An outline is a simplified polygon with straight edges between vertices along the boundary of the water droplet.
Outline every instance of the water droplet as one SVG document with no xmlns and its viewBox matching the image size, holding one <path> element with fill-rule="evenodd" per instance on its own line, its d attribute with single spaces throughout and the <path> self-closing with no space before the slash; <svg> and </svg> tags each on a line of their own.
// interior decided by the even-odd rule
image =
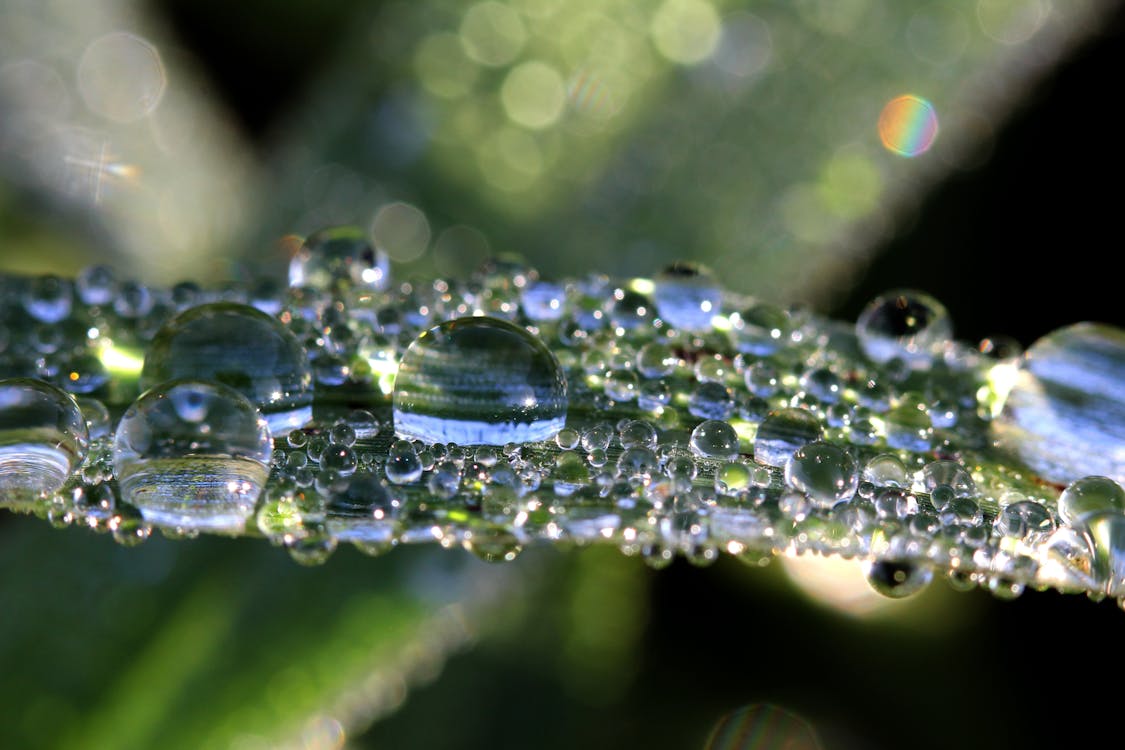
<svg viewBox="0 0 1125 750">
<path fill-rule="evenodd" d="M 1089 513 L 1082 519 L 1086 534 L 1092 543 L 1092 573 L 1097 586 L 1105 593 L 1111 596 L 1120 596 L 1125 593 L 1125 514 L 1116 510 Z"/>
<path fill-rule="evenodd" d="M 926 587 L 933 578 L 933 570 L 928 565 L 906 561 L 886 560 L 874 560 L 865 566 L 865 576 L 872 589 L 881 594 L 890 598 L 904 598 L 917 593 Z"/>
<path fill-rule="evenodd" d="M 695 427 L 691 434 L 690 447 L 694 454 L 705 458 L 718 459 L 735 459 L 739 453 L 739 441 L 738 436 L 733 427 L 725 421 L 713 420 L 706 420 Z"/>
<path fill-rule="evenodd" d="M 332 493 L 325 507 L 325 523 L 327 529 L 338 541 L 371 543 L 388 542 L 392 540 L 399 508 L 399 504 L 373 473 L 361 472 L 349 477 L 339 490 Z"/>
<path fill-rule="evenodd" d="M 760 356 L 767 356 L 776 352 L 788 339 L 791 333 L 792 322 L 788 313 L 779 307 L 765 303 L 758 303 L 739 314 L 734 322 L 734 326 L 737 333 L 736 342 L 739 351 Z"/>
<path fill-rule="evenodd" d="M 713 317 L 719 313 L 722 301 L 722 289 L 711 272 L 703 266 L 688 262 L 677 262 L 664 269 L 655 279 L 653 297 L 660 317 L 674 328 L 690 332 L 703 332 L 711 329 Z"/>
<path fill-rule="evenodd" d="M 702 382 L 695 387 L 689 399 L 688 409 L 691 414 L 702 419 L 715 420 L 727 420 L 733 415 L 735 404 L 733 396 L 730 390 L 722 384 L 717 382 Z"/>
<path fill-rule="evenodd" d="M 625 420 L 619 427 L 619 440 L 623 448 L 638 447 L 654 448 L 657 443 L 657 433 L 652 424 L 644 420 Z"/>
<path fill-rule="evenodd" d="M 784 467 L 795 451 L 806 444 L 820 439 L 822 432 L 821 426 L 814 415 L 805 410 L 797 408 L 787 408 L 772 412 L 759 426 L 754 443 L 754 456 L 756 460 L 769 466 Z"/>
<path fill-rule="evenodd" d="M 1035 342 L 1024 355 L 999 417 L 992 424 L 1001 443 L 1042 476 L 1055 482 L 1068 483 L 1085 476 L 1100 474 L 1125 484 L 1125 396 L 1125 331 L 1108 325 L 1081 323 L 1051 333 Z"/>
<path fill-rule="evenodd" d="M 114 297 L 117 291 L 117 280 L 113 271 L 109 267 L 102 265 L 93 265 L 82 270 L 76 278 L 75 285 L 79 299 L 86 305 L 99 306 L 109 303 Z"/>
<path fill-rule="evenodd" d="M 291 287 L 310 287 L 323 291 L 340 292 L 358 288 L 376 291 L 386 289 L 390 282 L 389 258 L 384 251 L 373 246 L 367 234 L 357 227 L 343 226 L 323 229 L 309 236 L 304 242 L 291 261 L 289 269 L 289 283 Z"/>
<path fill-rule="evenodd" d="M 437 326 L 420 335 L 404 353 L 396 379 L 393 398 L 395 431 L 400 435 L 430 442 L 502 445 L 509 442 L 522 443 L 551 439 L 565 425 L 567 405 L 566 379 L 556 358 L 540 340 L 518 326 L 497 319 L 478 317 L 457 319 Z"/>
<path fill-rule="evenodd" d="M 559 320 L 565 312 L 566 293 L 563 286 L 548 282 L 537 282 L 524 289 L 521 294 L 521 305 L 528 319 L 537 323 Z"/>
<path fill-rule="evenodd" d="M 774 366 L 766 362 L 756 362 L 745 370 L 744 378 L 747 389 L 756 396 L 764 399 L 769 398 L 775 394 L 779 386 L 779 374 Z"/>
<path fill-rule="evenodd" d="M 647 378 L 660 378 L 670 375 L 676 367 L 678 360 L 671 348 L 665 344 L 658 342 L 647 342 L 637 353 L 636 362 L 637 368 L 641 375 Z"/>
<path fill-rule="evenodd" d="M 501 528 L 494 529 L 481 529 L 466 537 L 462 543 L 464 548 L 483 561 L 491 563 L 510 562 L 518 556 L 523 548 L 518 538 L 513 534 Z"/>
<path fill-rule="evenodd" d="M 808 371 L 800 377 L 800 386 L 807 394 L 823 404 L 836 404 L 840 399 L 843 385 L 839 377 L 826 368 L 816 368 Z"/>
<path fill-rule="evenodd" d="M 834 444 L 821 441 L 815 441 L 806 444 L 795 451 L 788 460 L 785 467 L 785 480 L 793 488 L 804 493 L 820 507 L 828 508 L 855 495 L 858 484 L 858 472 L 855 460 L 847 450 Z"/>
<path fill-rule="evenodd" d="M 637 375 L 629 370 L 613 370 L 606 375 L 603 382 L 604 392 L 613 400 L 620 403 L 632 401 L 636 396 L 638 382 Z"/>
<path fill-rule="evenodd" d="M 932 422 L 928 413 L 924 410 L 910 404 L 904 404 L 890 410 L 883 415 L 886 441 L 890 447 L 922 454 L 930 450 L 933 436 Z"/>
<path fill-rule="evenodd" d="M 960 463 L 950 460 L 938 460 L 926 464 L 920 473 L 918 490 L 933 494 L 941 486 L 946 486 L 951 490 L 954 497 L 973 498 L 978 494 L 976 484 L 968 470 Z"/>
<path fill-rule="evenodd" d="M 1049 510 L 1038 502 L 1023 500 L 1010 503 L 1004 507 L 994 522 L 994 529 L 1004 537 L 1024 541 L 1030 544 L 1037 544 L 1045 540 L 1055 530 L 1056 525 Z"/>
<path fill-rule="evenodd" d="M 870 301 L 857 320 L 856 333 L 861 347 L 869 359 L 881 365 L 898 358 L 914 369 L 920 369 L 929 364 L 937 348 L 952 338 L 952 322 L 944 306 L 930 295 L 913 290 L 901 290 L 884 294 Z"/>
<path fill-rule="evenodd" d="M 906 468 L 901 459 L 892 454 L 880 454 L 868 460 L 863 472 L 863 478 L 878 487 L 906 487 L 910 484 Z"/>
<path fill-rule="evenodd" d="M 87 425 L 81 410 L 72 397 L 54 386 L 34 379 L 16 378 L 0 380 L 0 502 L 25 499 L 25 495 L 49 494 L 61 489 L 70 476 L 86 457 L 89 439 Z"/>
<path fill-rule="evenodd" d="M 222 302 L 202 305 L 179 314 L 160 328 L 146 353 L 141 378 L 141 388 L 150 388 L 166 381 L 178 378 L 215 380 L 239 391 L 257 407 L 265 418 L 273 435 L 280 436 L 311 422 L 313 393 L 311 374 L 305 351 L 295 337 L 277 320 L 248 305 Z"/>
<path fill-rule="evenodd" d="M 117 429 L 113 449 L 114 461 L 123 499 L 139 509 L 147 522 L 174 528 L 241 531 L 269 475 L 272 445 L 269 429 L 253 404 L 238 392 L 217 382 L 173 379 L 145 392 L 125 413 Z"/>
<path fill-rule="evenodd" d="M 388 480 L 396 484 L 410 484 L 419 480 L 423 472 L 422 466 L 413 445 L 408 440 L 397 440 L 389 446 L 385 469 Z"/>
<path fill-rule="evenodd" d="M 70 314 L 72 306 L 72 287 L 71 282 L 54 275 L 46 275 L 30 280 L 25 289 L 22 298 L 23 305 L 28 314 L 40 322 L 52 324 L 60 322 Z"/>
<path fill-rule="evenodd" d="M 1058 499 L 1058 507 L 1059 515 L 1065 523 L 1074 526 L 1079 525 L 1087 515 L 1098 512 L 1107 511 L 1125 512 L 1125 490 L 1116 482 L 1104 476 L 1090 476 L 1078 480 L 1067 486 Z"/>
</svg>

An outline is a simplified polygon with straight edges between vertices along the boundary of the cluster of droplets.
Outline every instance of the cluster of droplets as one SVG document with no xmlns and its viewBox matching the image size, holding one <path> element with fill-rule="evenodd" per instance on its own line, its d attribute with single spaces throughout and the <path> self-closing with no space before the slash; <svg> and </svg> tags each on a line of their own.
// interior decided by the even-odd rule
<svg viewBox="0 0 1125 750">
<path fill-rule="evenodd" d="M 132 544 L 158 528 L 171 537 L 208 532 L 265 536 L 304 563 L 322 562 L 343 541 L 374 555 L 397 544 L 428 541 L 468 549 L 488 560 L 510 560 L 532 542 L 612 543 L 659 568 L 678 554 L 704 565 L 724 551 L 757 565 L 780 553 L 833 554 L 864 561 L 872 587 L 889 596 L 908 596 L 942 573 L 956 586 L 982 586 L 1009 597 L 1030 584 L 1125 598 L 1125 495 L 1121 431 L 1123 338 L 1116 329 L 1075 327 L 1050 335 L 1025 354 L 1003 337 L 969 347 L 953 340 L 949 315 L 938 301 L 920 292 L 898 290 L 871 301 L 854 327 L 726 292 L 703 267 L 680 262 L 652 278 L 617 281 L 597 274 L 555 283 L 515 257 L 495 258 L 466 280 L 393 283 L 387 258 L 360 230 L 345 227 L 320 231 L 302 242 L 290 265 L 289 286 L 254 280 L 208 290 L 187 282 L 165 290 L 118 279 L 104 267 L 89 268 L 76 279 L 5 277 L 0 314 L 0 503 L 39 513 L 58 525 L 83 524 Z M 1093 416 L 1063 386 L 1085 371 Z M 1102 449 L 1086 460 L 1065 452 L 1063 437 Z M 1064 402 L 1071 425 L 1043 424 L 1057 409 Z"/>
</svg>

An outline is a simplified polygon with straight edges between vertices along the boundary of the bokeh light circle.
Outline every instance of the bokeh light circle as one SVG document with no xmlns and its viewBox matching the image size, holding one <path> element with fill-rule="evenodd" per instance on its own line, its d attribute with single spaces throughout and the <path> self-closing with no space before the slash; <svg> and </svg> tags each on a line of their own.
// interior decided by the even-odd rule
<svg viewBox="0 0 1125 750">
<path fill-rule="evenodd" d="M 878 119 L 878 131 L 882 144 L 889 150 L 904 157 L 915 157 L 929 150 L 935 141 L 938 130 L 938 118 L 934 106 L 924 98 L 911 94 L 906 94 L 891 99 L 884 107 Z"/>
</svg>

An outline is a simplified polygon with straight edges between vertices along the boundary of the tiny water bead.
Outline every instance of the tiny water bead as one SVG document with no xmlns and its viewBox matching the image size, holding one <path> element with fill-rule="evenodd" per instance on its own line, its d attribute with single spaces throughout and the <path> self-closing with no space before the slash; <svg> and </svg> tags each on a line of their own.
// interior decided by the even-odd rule
<svg viewBox="0 0 1125 750">
<path fill-rule="evenodd" d="M 357 227 L 343 226 L 323 229 L 314 233 L 307 238 L 291 260 L 289 268 L 289 283 L 291 287 L 310 287 L 318 290 L 339 292 L 351 289 L 364 289 L 375 291 L 386 289 L 390 283 L 389 257 L 383 250 L 375 248 L 367 233 Z"/>
<path fill-rule="evenodd" d="M 1023 356 L 993 429 L 1002 444 L 1038 473 L 1055 482 L 1067 483 L 1088 475 L 1107 476 L 1120 483 L 1125 482 L 1125 331 L 1107 324 L 1081 323 L 1054 331 L 1035 342 Z"/>
<path fill-rule="evenodd" d="M 865 576 L 872 589 L 886 597 L 899 599 L 918 593 L 930 583 L 933 577 L 933 569 L 927 565 L 908 561 L 890 560 L 875 560 L 865 566 Z"/>
<path fill-rule="evenodd" d="M 256 405 L 268 422 L 272 434 L 278 437 L 311 421 L 313 393 L 311 370 L 306 352 L 295 336 L 276 319 L 248 305 L 220 302 L 190 308 L 165 323 L 155 335 L 145 355 L 140 387 L 147 389 L 169 380 L 180 378 L 192 378 L 218 381 L 239 391 Z"/>
<path fill-rule="evenodd" d="M 566 379 L 557 359 L 542 341 L 524 329 L 506 321 L 481 316 L 450 320 L 426 331 L 412 343 L 402 357 L 394 387 L 393 412 L 396 434 L 433 443 L 488 444 L 524 443 L 551 439 L 565 426 L 568 404 Z"/>
<path fill-rule="evenodd" d="M 821 507 L 829 508 L 855 495 L 858 485 L 858 473 L 856 461 L 846 449 L 828 442 L 815 441 L 806 444 L 795 451 L 785 464 L 785 481 L 793 488 L 806 494 L 808 498 Z"/>
<path fill-rule="evenodd" d="M 89 439 L 86 421 L 75 399 L 58 388 L 39 380 L 24 378 L 0 379 L 0 502 L 19 500 L 25 495 L 49 494 L 59 490 L 86 457 Z"/>
<path fill-rule="evenodd" d="M 273 445 L 268 426 L 252 403 L 236 390 L 217 382 L 178 379 L 166 382 L 142 394 L 126 411 L 117 428 L 112 452 L 123 499 L 140 509 L 145 521 L 169 528 L 240 532 L 268 478 Z"/>
<path fill-rule="evenodd" d="M 938 348 L 952 338 L 952 322 L 944 306 L 930 295 L 915 290 L 900 290 L 881 295 L 870 302 L 861 313 L 856 324 L 856 335 L 863 351 L 874 363 L 885 364 L 897 359 L 914 369 L 920 369 L 929 364 Z"/>
</svg>

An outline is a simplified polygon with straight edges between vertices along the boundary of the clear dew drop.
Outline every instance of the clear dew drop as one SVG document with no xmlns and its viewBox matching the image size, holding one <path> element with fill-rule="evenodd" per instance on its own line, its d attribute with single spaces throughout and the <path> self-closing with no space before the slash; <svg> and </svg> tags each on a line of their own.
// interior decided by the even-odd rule
<svg viewBox="0 0 1125 750">
<path fill-rule="evenodd" d="M 1003 508 L 993 523 L 995 531 L 1003 537 L 1023 541 L 1030 544 L 1037 544 L 1045 540 L 1056 528 L 1055 520 L 1048 509 L 1036 501 L 1022 500 L 1010 503 Z"/>
<path fill-rule="evenodd" d="M 856 332 L 860 346 L 871 361 L 882 364 L 898 358 L 913 369 L 921 369 L 929 363 L 937 349 L 952 338 L 952 322 L 944 306 L 930 295 L 914 290 L 898 290 L 881 295 L 870 302 L 861 313 L 856 324 Z"/>
<path fill-rule="evenodd" d="M 1092 554 L 1092 573 L 1096 586 L 1106 594 L 1112 596 L 1125 595 L 1125 513 L 1114 510 L 1089 513 L 1083 517 L 1084 532 L 1091 543 Z"/>
<path fill-rule="evenodd" d="M 733 395 L 729 389 L 721 383 L 712 381 L 698 383 L 689 398 L 688 409 L 691 414 L 702 419 L 713 420 L 727 420 L 733 415 L 735 408 L 735 403 Z"/>
<path fill-rule="evenodd" d="M 392 483 L 401 485 L 414 483 L 421 478 L 423 471 L 421 462 L 413 445 L 408 440 L 397 440 L 389 446 L 385 467 L 386 476 Z"/>
<path fill-rule="evenodd" d="M 1125 490 L 1115 481 L 1103 476 L 1089 476 L 1075 481 L 1066 487 L 1059 497 L 1058 502 L 1059 515 L 1065 523 L 1074 526 L 1079 525 L 1089 514 L 1106 511 L 1125 512 Z"/>
<path fill-rule="evenodd" d="M 352 475 L 331 493 L 325 507 L 325 527 L 338 541 L 369 543 L 392 543 L 401 504 L 393 497 L 375 474 L 367 472 Z"/>
<path fill-rule="evenodd" d="M 289 270 L 289 283 L 291 287 L 310 287 L 317 290 L 337 293 L 353 289 L 379 291 L 387 288 L 390 283 L 389 258 L 384 251 L 373 246 L 367 233 L 357 227 L 342 226 L 323 229 L 314 233 L 307 238 L 291 260 Z"/>
<path fill-rule="evenodd" d="M 660 318 L 676 329 L 691 332 L 704 332 L 711 329 L 713 316 L 719 314 L 722 302 L 722 290 L 714 276 L 706 267 L 694 263 L 681 261 L 668 266 L 654 280 L 653 299 Z"/>
<path fill-rule="evenodd" d="M 731 460 L 738 457 L 739 451 L 739 441 L 737 433 L 728 422 L 716 420 L 706 420 L 695 427 L 692 432 L 689 443 L 692 453 L 703 458 Z"/>
<path fill-rule="evenodd" d="M 898 599 L 907 597 L 919 592 L 929 584 L 933 577 L 933 571 L 931 567 L 923 563 L 893 560 L 874 560 L 865 565 L 865 578 L 874 591 L 887 597 Z"/>
<path fill-rule="evenodd" d="M 396 434 L 433 443 L 488 444 L 524 443 L 552 439 L 566 423 L 567 383 L 557 359 L 542 341 L 522 328 L 503 320 L 470 316 L 440 324 L 419 336 L 404 353 L 395 382 L 392 407 Z"/>
<path fill-rule="evenodd" d="M 149 388 L 172 379 L 187 378 L 218 381 L 240 392 L 258 408 L 268 423 L 272 434 L 278 436 L 305 425 L 312 420 L 313 385 L 310 368 L 305 350 L 294 336 L 276 319 L 248 305 L 222 302 L 202 305 L 186 310 L 164 324 L 153 339 L 146 353 L 141 378 L 141 388 Z"/>
<path fill-rule="evenodd" d="M 138 508 L 146 521 L 164 527 L 192 530 L 241 531 L 269 475 L 272 445 L 269 429 L 253 404 L 237 391 L 213 381 L 172 380 L 149 390 L 129 407 L 118 426 L 113 447 L 114 462 L 123 499 Z"/>
<path fill-rule="evenodd" d="M 735 341 L 736 345 L 741 352 L 761 356 L 767 356 L 773 354 L 786 343 L 790 336 L 793 323 L 788 313 L 783 309 L 767 303 L 757 303 L 734 317 Z"/>
<path fill-rule="evenodd" d="M 756 460 L 769 466 L 784 467 L 795 451 L 806 444 L 821 439 L 822 429 L 819 422 L 813 414 L 803 409 L 795 408 L 787 408 L 771 412 L 758 428 L 754 443 L 754 456 Z"/>
<path fill-rule="evenodd" d="M 1125 330 L 1104 324 L 1080 323 L 1053 332 L 1035 342 L 1023 356 L 999 416 L 992 424 L 1000 443 L 1043 477 L 1059 483 L 1068 483 L 1085 476 L 1100 474 L 1125 484 Z"/>
<path fill-rule="evenodd" d="M 810 500 L 820 507 L 829 508 L 855 495 L 858 485 L 858 473 L 856 461 L 846 449 L 829 442 L 815 441 L 798 448 L 789 458 L 785 467 L 785 481 L 791 487 L 806 494 Z"/>
<path fill-rule="evenodd" d="M 948 487 L 954 497 L 969 498 L 975 497 L 978 493 L 976 484 L 968 470 L 960 462 L 949 460 L 939 460 L 927 463 L 916 478 L 916 487 L 919 491 L 934 494 L 943 486 Z"/>
<path fill-rule="evenodd" d="M 878 487 L 907 487 L 910 483 L 906 467 L 898 456 L 891 454 L 880 454 L 871 458 L 866 464 L 863 471 L 863 479 Z"/>
<path fill-rule="evenodd" d="M 82 412 L 72 396 L 49 384 L 35 379 L 13 378 L 0 381 L 0 502 L 26 500 L 30 496 L 53 493 L 60 489 L 86 457 L 89 441 L 88 428 Z"/>
</svg>

